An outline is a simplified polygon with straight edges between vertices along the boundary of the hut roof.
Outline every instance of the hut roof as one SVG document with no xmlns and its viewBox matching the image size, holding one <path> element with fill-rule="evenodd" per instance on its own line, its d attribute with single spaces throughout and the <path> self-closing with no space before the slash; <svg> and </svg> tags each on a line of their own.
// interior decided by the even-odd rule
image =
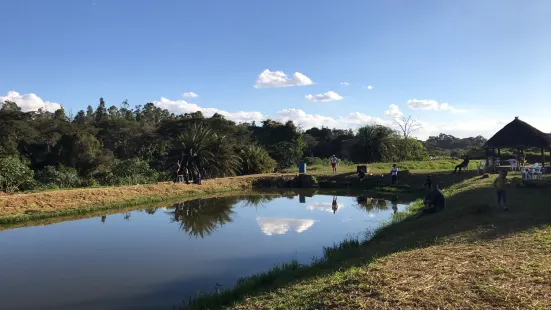
<svg viewBox="0 0 551 310">
<path fill-rule="evenodd" d="M 485 143 L 484 148 L 530 148 L 534 147 L 547 149 L 551 148 L 551 135 L 544 133 L 525 122 L 515 117 L 515 119 L 504 127 L 499 131 Z"/>
</svg>

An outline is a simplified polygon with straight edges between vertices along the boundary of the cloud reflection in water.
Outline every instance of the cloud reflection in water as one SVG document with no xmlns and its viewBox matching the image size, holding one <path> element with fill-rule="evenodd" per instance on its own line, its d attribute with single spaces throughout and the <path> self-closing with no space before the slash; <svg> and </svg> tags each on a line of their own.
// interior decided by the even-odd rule
<svg viewBox="0 0 551 310">
<path fill-rule="evenodd" d="M 265 218 L 257 217 L 257 222 L 263 233 L 270 236 L 275 234 L 280 235 L 286 234 L 292 227 L 298 234 L 305 231 L 314 225 L 315 221 L 312 219 L 304 219 L 282 218 Z"/>
</svg>

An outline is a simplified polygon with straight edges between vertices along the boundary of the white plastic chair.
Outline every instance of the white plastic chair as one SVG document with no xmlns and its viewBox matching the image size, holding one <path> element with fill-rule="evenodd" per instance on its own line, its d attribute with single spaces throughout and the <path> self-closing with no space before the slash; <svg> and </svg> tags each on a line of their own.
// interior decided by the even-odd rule
<svg viewBox="0 0 551 310">
<path fill-rule="evenodd" d="M 542 168 L 541 166 L 531 168 L 533 169 L 532 173 L 532 177 L 538 179 L 543 179 L 543 175 Z"/>
</svg>

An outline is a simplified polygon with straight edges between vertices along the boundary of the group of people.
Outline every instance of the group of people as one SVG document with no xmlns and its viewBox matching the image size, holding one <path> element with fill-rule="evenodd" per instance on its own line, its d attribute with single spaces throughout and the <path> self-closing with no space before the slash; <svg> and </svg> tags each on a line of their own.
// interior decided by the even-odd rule
<svg viewBox="0 0 551 310">
<path fill-rule="evenodd" d="M 437 184 L 432 182 L 432 176 L 428 175 L 425 180 L 424 187 L 429 190 L 429 194 L 425 197 L 424 202 L 425 208 L 423 213 L 430 213 L 442 210 L 445 208 L 446 202 L 445 196 Z M 499 207 L 506 211 L 508 210 L 507 203 L 506 188 L 509 184 L 507 177 L 507 170 L 501 170 L 497 178 L 494 180 L 493 184 L 496 190 L 498 207 Z M 470 160 L 468 156 L 465 156 L 462 162 L 454 168 L 453 174 L 459 173 L 468 166 Z M 395 163 L 393 164 L 390 172 L 391 178 L 391 182 L 394 187 L 398 182 L 398 169 Z M 336 173 L 336 169 L 338 161 L 334 154 L 331 159 L 331 164 L 333 169 L 333 173 Z M 359 169 L 357 173 L 360 180 L 365 178 L 366 173 L 363 169 Z M 333 201 L 333 206 L 337 207 L 336 196 Z M 336 207 L 333 211 L 336 212 Z"/>
<path fill-rule="evenodd" d="M 200 171 L 198 170 L 194 173 L 190 173 L 190 172 L 187 166 L 182 166 L 183 162 L 183 160 L 178 160 L 175 166 L 176 174 L 175 183 L 183 182 L 187 184 L 190 184 L 190 176 L 192 177 L 191 180 L 193 184 L 196 184 L 201 185 L 201 181 L 202 179 Z"/>
</svg>

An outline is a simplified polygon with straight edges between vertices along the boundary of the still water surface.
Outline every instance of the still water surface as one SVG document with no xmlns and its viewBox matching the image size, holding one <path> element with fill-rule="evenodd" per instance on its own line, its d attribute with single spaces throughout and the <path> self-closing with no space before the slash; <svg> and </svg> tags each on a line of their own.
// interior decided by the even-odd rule
<svg viewBox="0 0 551 310">
<path fill-rule="evenodd" d="M 224 288 L 231 287 L 238 278 L 267 270 L 275 264 L 295 259 L 302 263 L 310 263 L 313 256 L 321 256 L 323 246 L 330 246 L 351 236 L 362 236 L 366 229 L 375 228 L 383 221 L 389 219 L 394 211 L 403 209 L 405 205 L 374 199 L 359 204 L 355 197 L 337 197 L 336 211 L 333 202 L 334 197 L 329 195 L 299 196 L 294 194 L 286 197 L 268 196 L 232 197 L 196 200 L 157 209 L 150 209 L 42 226 L 13 229 L 0 232 L 0 309 L 164 309 L 177 304 L 200 291 L 213 291 L 217 282 Z"/>
</svg>

